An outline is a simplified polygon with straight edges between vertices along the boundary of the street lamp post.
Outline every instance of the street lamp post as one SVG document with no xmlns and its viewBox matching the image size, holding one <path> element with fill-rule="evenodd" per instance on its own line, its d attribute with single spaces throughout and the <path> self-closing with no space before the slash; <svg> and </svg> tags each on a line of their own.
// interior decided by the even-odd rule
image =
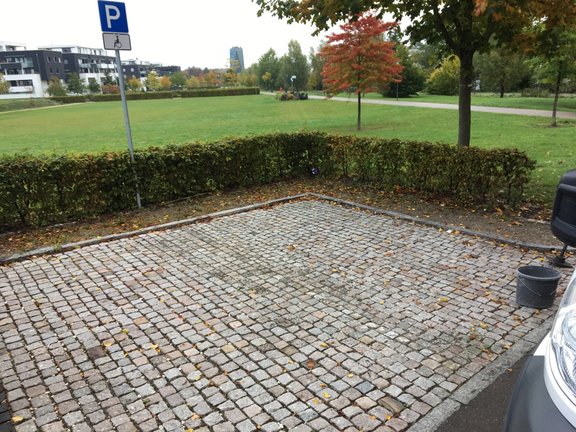
<svg viewBox="0 0 576 432">
<path fill-rule="evenodd" d="M 292 88 L 292 92 L 294 92 L 294 80 L 296 79 L 296 75 L 292 75 L 290 79 L 291 79 Z"/>
</svg>

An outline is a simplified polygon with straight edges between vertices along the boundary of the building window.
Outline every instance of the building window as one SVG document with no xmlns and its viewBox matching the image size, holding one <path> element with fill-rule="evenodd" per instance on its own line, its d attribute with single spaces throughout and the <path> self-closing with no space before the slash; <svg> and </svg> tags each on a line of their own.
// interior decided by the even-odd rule
<svg viewBox="0 0 576 432">
<path fill-rule="evenodd" d="M 14 81 L 8 81 L 11 85 L 11 87 L 18 87 L 29 86 L 33 86 L 33 84 L 32 80 L 16 80 Z"/>
</svg>

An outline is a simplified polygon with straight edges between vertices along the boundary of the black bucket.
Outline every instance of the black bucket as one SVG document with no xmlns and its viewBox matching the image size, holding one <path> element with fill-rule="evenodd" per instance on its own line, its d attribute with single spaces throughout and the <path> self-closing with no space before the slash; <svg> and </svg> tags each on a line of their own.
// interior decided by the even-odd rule
<svg viewBox="0 0 576 432">
<path fill-rule="evenodd" d="M 522 266 L 517 271 L 517 282 L 516 301 L 519 305 L 538 309 L 547 308 L 553 304 L 559 281 L 561 277 L 561 273 L 554 269 L 549 267 L 535 266 Z"/>
</svg>

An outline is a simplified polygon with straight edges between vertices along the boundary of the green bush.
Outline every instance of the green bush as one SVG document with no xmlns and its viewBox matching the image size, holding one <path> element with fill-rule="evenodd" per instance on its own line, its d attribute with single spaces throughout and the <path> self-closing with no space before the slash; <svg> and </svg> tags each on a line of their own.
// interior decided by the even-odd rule
<svg viewBox="0 0 576 432">
<path fill-rule="evenodd" d="M 90 94 L 89 96 L 89 100 L 93 102 L 101 102 L 116 101 L 120 101 L 121 99 L 121 95 L 119 94 L 108 93 L 106 94 Z"/>
<path fill-rule="evenodd" d="M 86 102 L 88 97 L 84 95 L 76 95 L 72 96 L 53 96 L 49 99 L 55 102 L 63 104 L 78 103 L 82 103 Z"/>
<path fill-rule="evenodd" d="M 428 93 L 436 95 L 457 95 L 459 92 L 459 86 L 460 72 L 459 74 L 460 62 L 458 57 L 451 57 L 444 60 L 439 68 L 435 69 L 431 74 L 426 83 L 426 88 Z"/>
<path fill-rule="evenodd" d="M 160 91 L 156 92 L 146 92 L 126 93 L 126 100 L 141 100 L 164 99 L 170 99 L 175 97 L 175 92 L 167 91 Z M 93 94 L 89 96 L 90 100 L 94 102 L 113 101 L 121 101 L 121 94 Z"/>
<path fill-rule="evenodd" d="M 180 97 L 198 97 L 221 96 L 229 96 L 252 95 L 257 95 L 260 93 L 260 89 L 257 87 L 249 87 L 245 88 L 240 87 L 236 88 L 221 88 L 190 90 L 183 90 L 179 92 Z"/>
<path fill-rule="evenodd" d="M 199 97 L 222 96 L 255 95 L 259 94 L 260 90 L 257 86 L 252 88 L 226 88 L 206 89 L 192 90 L 170 91 L 154 91 L 144 92 L 126 93 L 126 100 L 132 100 L 170 99 L 177 97 Z M 92 94 L 88 96 L 80 96 L 54 97 L 50 99 L 61 101 L 61 99 L 77 98 L 84 98 L 80 102 L 84 102 L 88 100 L 95 102 L 114 101 L 121 101 L 121 94 Z"/>
<path fill-rule="evenodd" d="M 126 96 L 127 100 L 142 100 L 163 99 L 171 99 L 178 95 L 174 92 L 170 91 L 154 91 L 152 92 L 143 92 L 127 93 Z"/>
<path fill-rule="evenodd" d="M 401 187 L 454 198 L 460 203 L 515 204 L 520 198 L 534 164 L 524 153 L 513 150 L 484 150 L 473 148 L 459 148 L 442 144 L 332 135 L 311 133 L 277 134 L 232 139 L 206 144 L 195 143 L 136 151 L 134 156 L 143 204 L 160 203 L 204 192 L 264 184 L 308 175 L 312 167 L 319 168 L 322 175 L 329 177 L 348 177 L 371 183 L 380 188 Z M 134 208 L 135 179 L 127 152 L 53 157 L 0 156 L 0 231 L 24 225 L 43 225 Z"/>
</svg>

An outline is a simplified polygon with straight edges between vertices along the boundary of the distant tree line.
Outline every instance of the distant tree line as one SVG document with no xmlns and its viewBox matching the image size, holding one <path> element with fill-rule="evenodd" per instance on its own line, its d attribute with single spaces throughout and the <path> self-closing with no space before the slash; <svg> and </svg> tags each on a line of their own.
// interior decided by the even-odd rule
<svg viewBox="0 0 576 432">
<path fill-rule="evenodd" d="M 560 93 L 576 94 L 576 31 L 564 35 L 563 43 L 557 45 L 562 51 L 547 56 L 532 50 L 520 50 L 507 47 L 496 47 L 487 53 L 476 53 L 473 60 L 474 70 L 473 92 L 486 92 L 495 93 L 502 97 L 509 93 L 519 93 L 525 96 L 553 96 L 558 86 Z M 399 82 L 382 89 L 383 96 L 405 98 L 423 92 L 440 95 L 457 95 L 459 91 L 460 69 L 460 62 L 457 56 L 446 55 L 442 46 L 429 44 L 423 42 L 412 45 L 403 42 L 401 33 L 389 35 L 396 43 L 395 51 L 403 68 Z M 319 55 L 322 45 L 316 51 L 312 48 L 307 57 L 304 55 L 298 42 L 293 40 L 289 43 L 287 55 L 279 57 L 273 47 L 259 57 L 258 62 L 246 69 L 256 76 L 256 83 L 261 89 L 271 91 L 292 89 L 291 77 L 295 75 L 294 86 L 296 90 L 324 90 L 322 75 L 324 61 Z"/>
</svg>

